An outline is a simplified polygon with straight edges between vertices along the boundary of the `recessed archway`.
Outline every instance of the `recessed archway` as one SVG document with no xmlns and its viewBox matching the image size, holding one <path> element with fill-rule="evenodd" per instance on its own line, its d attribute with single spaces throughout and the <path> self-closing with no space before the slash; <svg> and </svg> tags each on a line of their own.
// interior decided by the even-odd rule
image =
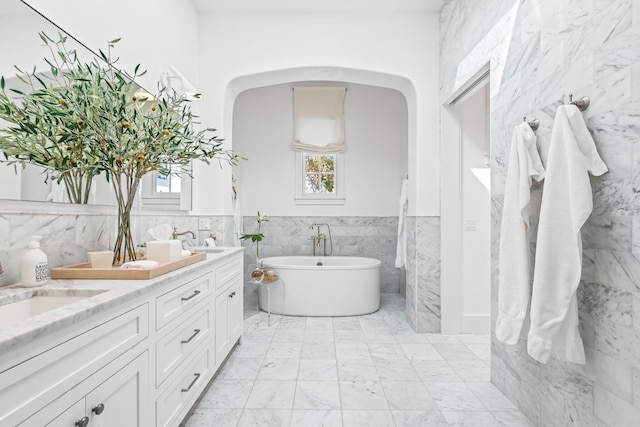
<svg viewBox="0 0 640 427">
<path fill-rule="evenodd" d="M 411 177 L 416 166 L 415 155 L 417 140 L 417 120 L 416 91 L 412 82 L 408 79 L 400 76 L 365 70 L 335 67 L 302 67 L 268 71 L 239 77 L 230 81 L 225 91 L 224 110 L 224 120 L 225 136 L 233 142 L 234 108 L 239 95 L 249 90 L 300 82 L 336 82 L 377 87 L 397 91 L 405 98 L 407 110 L 407 150 L 409 154 L 407 160 L 407 167 Z M 411 307 L 418 307 L 415 302 L 407 305 Z M 231 180 L 231 171 L 225 179 Z M 415 271 L 411 270 L 406 273 L 415 275 Z M 388 200 L 395 206 L 396 200 Z M 411 295 L 418 296 L 414 291 Z M 415 200 L 414 196 L 410 198 Z"/>
</svg>

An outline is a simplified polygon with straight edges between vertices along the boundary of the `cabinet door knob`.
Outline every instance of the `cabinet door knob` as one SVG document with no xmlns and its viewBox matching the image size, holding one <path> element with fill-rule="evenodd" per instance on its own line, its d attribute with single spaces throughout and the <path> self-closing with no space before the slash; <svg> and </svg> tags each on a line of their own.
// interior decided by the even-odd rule
<svg viewBox="0 0 640 427">
<path fill-rule="evenodd" d="M 235 290 L 234 292 L 231 293 L 230 296 L 232 299 L 236 294 Z"/>
<path fill-rule="evenodd" d="M 82 427 L 86 427 L 89 423 L 89 418 L 86 416 L 80 419 L 79 419 L 75 422 L 75 426 Z"/>
<path fill-rule="evenodd" d="M 101 403 L 92 408 L 92 412 L 96 414 L 96 415 L 100 415 L 104 410 L 104 405 L 105 404 Z"/>
</svg>

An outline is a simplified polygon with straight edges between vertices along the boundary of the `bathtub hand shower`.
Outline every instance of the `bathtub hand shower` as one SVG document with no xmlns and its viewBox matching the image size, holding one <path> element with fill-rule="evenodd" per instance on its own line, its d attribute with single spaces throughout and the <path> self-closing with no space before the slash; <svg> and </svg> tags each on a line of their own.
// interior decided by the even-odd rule
<svg viewBox="0 0 640 427">
<path fill-rule="evenodd" d="M 323 241 L 323 256 L 329 256 L 333 253 L 333 248 L 331 232 L 329 224 L 325 223 L 314 223 L 308 228 L 312 230 L 317 227 L 317 236 L 311 236 L 313 251 L 313 256 L 316 256 L 316 247 L 319 248 L 320 246 L 320 241 Z M 327 236 L 320 233 L 321 226 L 326 226 L 328 231 L 330 246 L 330 250 L 327 254 L 326 242 L 327 244 Z"/>
</svg>

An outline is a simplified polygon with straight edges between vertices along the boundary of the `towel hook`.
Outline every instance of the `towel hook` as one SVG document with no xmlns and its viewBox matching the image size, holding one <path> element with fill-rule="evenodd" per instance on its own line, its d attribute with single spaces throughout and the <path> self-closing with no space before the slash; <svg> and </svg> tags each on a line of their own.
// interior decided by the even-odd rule
<svg viewBox="0 0 640 427">
<path fill-rule="evenodd" d="M 569 103 L 574 105 L 581 111 L 585 111 L 590 105 L 590 98 L 586 96 L 583 97 L 575 101 L 573 101 L 573 94 L 569 94 Z"/>
<path fill-rule="evenodd" d="M 523 118 L 523 121 L 528 123 L 528 124 L 534 132 L 535 131 L 539 128 L 540 123 L 538 119 L 534 119 L 531 121 L 527 122 L 527 119 L 525 115 Z"/>
</svg>

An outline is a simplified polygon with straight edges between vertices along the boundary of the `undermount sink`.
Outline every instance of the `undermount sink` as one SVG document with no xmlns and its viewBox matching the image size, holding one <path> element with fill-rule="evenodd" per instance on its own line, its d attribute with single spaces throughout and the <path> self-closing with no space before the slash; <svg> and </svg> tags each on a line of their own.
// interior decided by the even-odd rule
<svg viewBox="0 0 640 427">
<path fill-rule="evenodd" d="M 41 289 L 27 291 L 17 297 L 21 299 L 19 299 L 0 305 L 0 328 L 6 327 L 36 316 L 92 297 L 107 291 L 105 290 L 63 290 Z"/>
<path fill-rule="evenodd" d="M 197 246 L 199 247 L 192 247 L 186 248 L 194 252 L 217 253 L 221 253 L 226 251 L 227 249 L 228 248 L 220 247 L 219 247 Z"/>
</svg>

